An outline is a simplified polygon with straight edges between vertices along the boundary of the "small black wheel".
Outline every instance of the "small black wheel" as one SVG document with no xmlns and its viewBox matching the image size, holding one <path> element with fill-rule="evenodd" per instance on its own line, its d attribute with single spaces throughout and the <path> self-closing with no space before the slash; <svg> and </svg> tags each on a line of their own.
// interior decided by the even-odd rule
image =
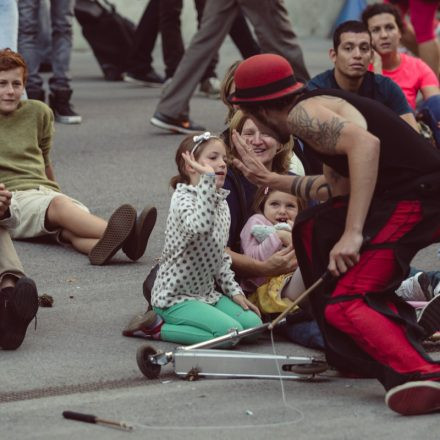
<svg viewBox="0 0 440 440">
<path fill-rule="evenodd" d="M 150 356 L 158 354 L 157 350 L 150 346 L 145 344 L 139 347 L 137 351 L 136 358 L 138 367 L 143 374 L 145 376 L 149 379 L 157 379 L 159 376 L 161 370 L 161 366 L 152 362 Z"/>
<path fill-rule="evenodd" d="M 306 364 L 289 365 L 289 371 L 299 374 L 309 375 L 312 374 L 319 374 L 324 372 L 328 369 L 328 365 L 325 361 L 321 361 L 312 359 L 310 363 Z"/>
</svg>

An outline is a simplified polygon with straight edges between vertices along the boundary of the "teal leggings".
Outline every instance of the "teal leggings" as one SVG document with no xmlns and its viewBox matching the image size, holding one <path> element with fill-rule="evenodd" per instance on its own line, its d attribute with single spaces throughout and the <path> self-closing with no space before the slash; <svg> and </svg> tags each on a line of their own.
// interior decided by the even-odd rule
<svg viewBox="0 0 440 440">
<path fill-rule="evenodd" d="M 257 326 L 262 324 L 261 319 L 253 311 L 245 310 L 229 298 L 223 295 L 216 304 L 211 305 L 195 300 L 188 300 L 165 309 L 154 307 L 154 311 L 163 318 L 164 323 L 161 329 L 161 340 L 187 345 L 189 345 L 201 342 L 224 335 L 231 329 L 236 329 L 239 331 Z"/>
</svg>

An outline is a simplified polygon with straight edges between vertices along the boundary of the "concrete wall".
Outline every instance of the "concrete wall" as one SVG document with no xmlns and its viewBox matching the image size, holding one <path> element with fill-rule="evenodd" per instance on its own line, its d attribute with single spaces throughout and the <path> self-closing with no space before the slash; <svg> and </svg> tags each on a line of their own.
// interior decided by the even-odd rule
<svg viewBox="0 0 440 440">
<path fill-rule="evenodd" d="M 327 36 L 345 0 L 285 0 L 295 32 L 300 36 L 318 36 L 323 37 Z M 123 15 L 131 19 L 137 24 L 149 0 L 111 0 L 116 6 L 118 11 Z M 182 29 L 185 42 L 188 42 L 196 29 L 196 17 L 192 0 L 184 0 L 184 8 L 182 18 Z M 76 23 L 75 28 L 75 49 L 84 49 L 88 47 L 81 34 L 81 30 Z M 257 2 L 260 0 L 253 0 Z"/>
</svg>

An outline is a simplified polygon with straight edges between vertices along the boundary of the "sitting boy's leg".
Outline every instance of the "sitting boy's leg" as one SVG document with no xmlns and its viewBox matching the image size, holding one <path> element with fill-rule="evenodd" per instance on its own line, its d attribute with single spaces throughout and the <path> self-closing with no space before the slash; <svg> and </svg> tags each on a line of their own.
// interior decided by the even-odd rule
<svg viewBox="0 0 440 440">
<path fill-rule="evenodd" d="M 33 280 L 29 278 L 23 277 L 18 279 L 13 287 L 3 287 L 3 283 L 8 286 L 9 282 L 15 283 L 10 279 L 5 279 L 5 283 L 2 282 L 2 287 L 0 291 L 0 347 L 4 350 L 15 350 L 22 344 L 29 324 L 35 317 L 39 307 L 37 289 Z"/>
<path fill-rule="evenodd" d="M 0 347 L 3 349 L 15 349 L 19 347 L 24 339 L 28 325 L 36 315 L 38 308 L 38 297 L 35 283 L 30 279 L 25 277 L 22 265 L 17 255 L 9 234 L 5 229 L 0 227 Z"/>
<path fill-rule="evenodd" d="M 53 198 L 46 211 L 45 226 L 47 230 L 54 230 L 58 229 L 67 230 L 77 237 L 93 239 L 97 240 L 102 237 L 107 226 L 106 221 L 92 214 L 82 205 L 64 195 L 60 195 Z"/>
</svg>

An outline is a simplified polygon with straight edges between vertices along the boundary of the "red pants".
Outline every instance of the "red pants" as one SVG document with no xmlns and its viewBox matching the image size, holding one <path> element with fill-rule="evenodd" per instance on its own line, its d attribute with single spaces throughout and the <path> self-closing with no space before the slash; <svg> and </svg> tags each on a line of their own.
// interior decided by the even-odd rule
<svg viewBox="0 0 440 440">
<path fill-rule="evenodd" d="M 331 337 L 332 330 L 328 331 L 327 323 L 341 332 L 352 341 L 348 344 L 342 340 L 334 339 L 329 343 L 340 358 L 337 363 L 339 367 L 344 365 L 344 355 L 348 361 L 355 359 L 355 366 L 361 357 L 355 353 L 351 359 L 349 345 L 353 342 L 360 350 L 368 355 L 378 367 L 378 371 L 386 371 L 376 375 L 387 387 L 387 377 L 396 373 L 397 378 L 391 380 L 392 386 L 397 382 L 406 380 L 403 375 L 421 376 L 427 374 L 440 375 L 440 364 L 430 360 L 419 345 L 408 339 L 406 322 L 398 314 L 396 299 L 392 292 L 397 279 L 401 278 L 402 271 L 395 254 L 394 246 L 398 242 L 414 235 L 414 230 L 423 220 L 421 203 L 417 201 L 401 201 L 397 202 L 391 215 L 371 239 L 365 250 L 361 251 L 360 261 L 335 282 L 335 287 L 320 306 L 324 316 L 322 328 L 325 337 Z M 302 255 L 306 257 L 309 265 L 313 267 L 319 241 L 321 231 L 332 217 L 329 213 L 338 215 L 337 210 L 331 209 L 320 218 L 319 214 L 299 225 L 298 231 L 304 244 Z M 382 309 L 377 310 L 369 304 L 372 297 L 379 300 Z M 302 272 L 304 265 L 304 258 L 299 260 Z M 437 241 L 438 237 L 430 236 L 429 240 Z M 345 211 L 340 213 L 340 218 L 345 218 Z M 433 235 L 440 235 L 438 228 Z M 415 321 L 409 324 L 415 327 Z"/>
</svg>

